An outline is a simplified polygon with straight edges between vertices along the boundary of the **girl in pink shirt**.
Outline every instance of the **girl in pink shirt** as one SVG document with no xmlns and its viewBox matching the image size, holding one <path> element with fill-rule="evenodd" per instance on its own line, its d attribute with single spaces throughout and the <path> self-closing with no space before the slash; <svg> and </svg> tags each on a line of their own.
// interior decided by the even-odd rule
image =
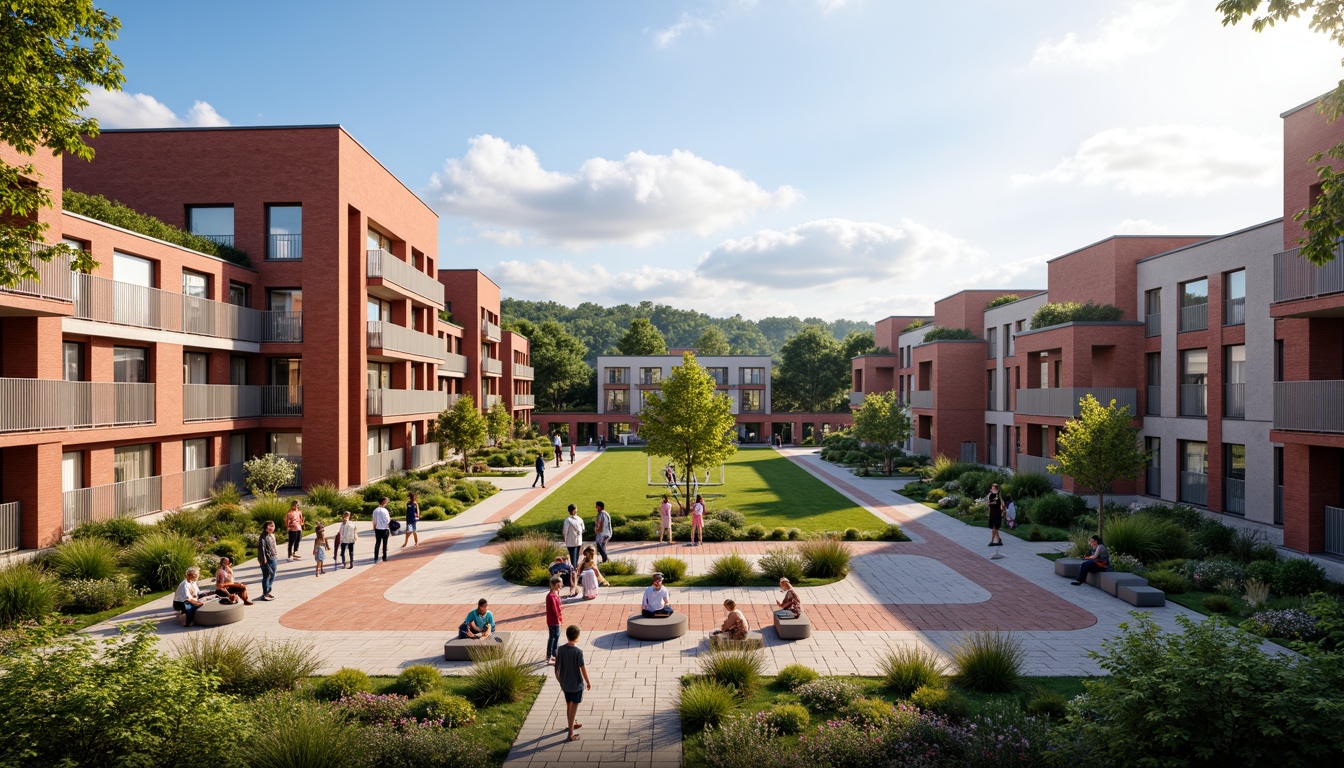
<svg viewBox="0 0 1344 768">
<path fill-rule="evenodd" d="M 690 546 L 698 546 L 703 543 L 703 529 L 704 507 L 702 495 L 697 494 L 694 504 L 691 511 L 691 541 Z"/>
</svg>

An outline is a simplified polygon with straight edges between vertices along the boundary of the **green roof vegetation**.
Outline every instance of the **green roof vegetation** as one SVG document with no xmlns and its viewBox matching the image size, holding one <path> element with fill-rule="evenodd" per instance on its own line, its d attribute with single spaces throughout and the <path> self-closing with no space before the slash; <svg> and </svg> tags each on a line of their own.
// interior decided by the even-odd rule
<svg viewBox="0 0 1344 768">
<path fill-rule="evenodd" d="M 223 259 L 242 266 L 252 266 L 248 253 L 233 247 L 220 244 L 208 238 L 190 233 L 166 223 L 154 217 L 139 212 L 117 201 L 111 201 L 101 195 L 82 193 L 67 189 L 62 198 L 64 210 L 91 218 L 125 229 Z"/>
</svg>

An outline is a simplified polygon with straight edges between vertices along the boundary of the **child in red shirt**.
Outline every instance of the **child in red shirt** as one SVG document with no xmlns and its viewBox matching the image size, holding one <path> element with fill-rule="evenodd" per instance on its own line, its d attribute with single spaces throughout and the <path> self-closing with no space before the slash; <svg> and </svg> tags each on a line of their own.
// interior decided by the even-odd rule
<svg viewBox="0 0 1344 768">
<path fill-rule="evenodd" d="M 562 605 L 559 592 L 563 580 L 558 576 L 552 576 L 549 582 L 550 590 L 546 598 L 546 621 L 549 633 L 546 652 L 546 659 L 548 664 L 554 664 L 559 642 L 560 628 L 562 621 Z"/>
</svg>

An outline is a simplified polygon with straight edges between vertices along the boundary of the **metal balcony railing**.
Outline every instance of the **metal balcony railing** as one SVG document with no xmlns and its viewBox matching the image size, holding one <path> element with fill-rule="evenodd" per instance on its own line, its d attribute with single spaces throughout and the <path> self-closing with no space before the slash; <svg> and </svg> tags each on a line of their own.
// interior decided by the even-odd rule
<svg viewBox="0 0 1344 768">
<path fill-rule="evenodd" d="M 1274 302 L 1280 302 L 1313 297 L 1344 291 L 1344 244 L 1336 246 L 1334 259 L 1320 267 L 1300 257 L 1300 248 L 1274 254 Z"/>
<path fill-rule="evenodd" d="M 369 481 L 384 477 L 394 472 L 401 471 L 406 468 L 405 459 L 405 450 L 400 448 L 368 455 L 367 459 L 367 473 Z"/>
<path fill-rule="evenodd" d="M 39 276 L 35 279 L 22 279 L 12 286 L 0 286 L 0 292 L 68 302 L 73 300 L 75 272 L 72 274 L 69 255 L 56 254 L 49 261 L 41 259 L 39 255 L 50 248 L 48 244 L 29 242 L 29 262 L 36 270 Z"/>
<path fill-rule="evenodd" d="M 66 533 L 84 522 L 110 519 L 116 517 L 140 517 L 159 512 L 162 507 L 162 476 L 154 476 L 123 482 L 63 492 L 63 525 Z"/>
<path fill-rule="evenodd" d="M 1243 325 L 1245 322 L 1245 297 L 1229 299 L 1224 301 L 1224 325 L 1230 326 L 1235 325 Z"/>
<path fill-rule="evenodd" d="M 1344 432 L 1344 381 L 1338 380 L 1275 382 L 1274 387 L 1274 429 L 1337 433 Z"/>
<path fill-rule="evenodd" d="M 1161 395 L 1162 387 L 1159 385 L 1150 385 L 1146 387 L 1146 415 L 1155 416 L 1161 416 Z"/>
<path fill-rule="evenodd" d="M 484 407 L 488 409 L 501 402 L 501 396 L 490 394 L 483 395 L 484 403 Z"/>
<path fill-rule="evenodd" d="M 512 404 L 514 408 L 529 407 L 535 407 L 535 396 L 532 394 L 515 394 L 512 399 Z"/>
<path fill-rule="evenodd" d="M 367 277 L 381 279 L 420 297 L 431 304 L 442 306 L 444 302 L 444 286 L 434 278 L 416 269 L 408 263 L 381 249 L 372 249 L 367 251 Z"/>
<path fill-rule="evenodd" d="M 501 376 L 503 371 L 503 361 L 492 358 L 482 358 L 481 363 L 481 367 L 482 373 L 492 376 Z"/>
<path fill-rule="evenodd" d="M 1224 479 L 1224 492 L 1223 505 L 1225 513 L 1241 516 L 1245 516 L 1245 480 L 1229 477 Z"/>
<path fill-rule="evenodd" d="M 1207 386 L 1203 384 L 1180 384 L 1180 393 L 1179 414 L 1183 417 L 1207 417 Z"/>
<path fill-rule="evenodd" d="M 435 464 L 440 461 L 440 445 L 436 441 L 419 445 L 411 446 L 408 469 L 417 469 Z"/>
<path fill-rule="evenodd" d="M 916 437 L 912 439 L 912 452 L 918 455 L 928 456 L 932 456 L 932 444 L 930 439 Z"/>
<path fill-rule="evenodd" d="M 207 239 L 217 244 L 229 247 L 233 247 L 235 242 L 235 236 L 231 234 L 226 235 L 222 234 L 211 234 L 191 233 L 197 236 Z"/>
<path fill-rule="evenodd" d="M 535 379 L 535 371 L 533 366 L 526 365 L 518 363 L 513 363 L 513 378 L 530 379 Z"/>
<path fill-rule="evenodd" d="M 183 471 L 182 476 L 182 504 L 189 504 L 209 500 L 211 490 L 226 482 L 231 482 L 241 488 L 246 480 L 242 462 Z"/>
<path fill-rule="evenodd" d="M 1245 393 L 1245 383 L 1224 383 L 1224 417 L 1232 419 L 1244 419 L 1246 410 Z"/>
<path fill-rule="evenodd" d="M 849 405 L 854 408 L 861 407 L 866 396 L 866 392 L 851 391 L 849 395 Z"/>
<path fill-rule="evenodd" d="M 267 240 L 267 253 L 266 258 L 270 260 L 285 261 L 300 260 L 302 256 L 302 234 L 269 234 Z"/>
<path fill-rule="evenodd" d="M 263 386 L 184 384 L 183 389 L 183 419 L 187 422 L 261 417 L 262 413 Z"/>
<path fill-rule="evenodd" d="M 263 312 L 261 342 L 293 343 L 303 342 L 302 312 L 278 311 Z"/>
<path fill-rule="evenodd" d="M 1089 394 L 1094 396 L 1098 402 L 1107 405 L 1115 399 L 1117 407 L 1130 407 L 1132 412 L 1137 414 L 1137 389 L 1130 388 L 1083 387 L 1055 388 L 1018 389 L 1016 413 L 1028 415 L 1076 418 L 1080 413 L 1080 400 Z"/>
<path fill-rule="evenodd" d="M 1344 555 L 1344 510 L 1338 507 L 1324 506 L 1324 530 L 1325 534 L 1323 548 L 1325 552 L 1335 555 Z"/>
<path fill-rule="evenodd" d="M 21 505 L 19 501 L 0 504 L 0 554 L 16 551 L 21 548 Z"/>
<path fill-rule="evenodd" d="M 1208 303 L 1203 303 L 1181 307 L 1179 317 L 1178 332 L 1183 332 L 1208 329 Z"/>
<path fill-rule="evenodd" d="M 459 374 L 463 376 L 467 373 L 469 366 L 469 362 L 466 356 L 460 354 L 448 352 L 439 353 L 442 360 L 439 366 L 440 371 Z"/>
<path fill-rule="evenodd" d="M 1162 317 L 1161 313 L 1150 313 L 1145 316 L 1145 337 L 1156 337 L 1161 335 L 1162 329 Z"/>
<path fill-rule="evenodd" d="M 1207 474 L 1181 471 L 1180 478 L 1179 501 L 1202 506 L 1207 506 L 1207 494 L 1208 478 Z"/>
<path fill-rule="evenodd" d="M 373 389 L 369 389 L 367 395 L 367 416 L 398 416 L 414 414 L 439 414 L 445 407 L 445 393 L 435 390 Z"/>
<path fill-rule="evenodd" d="M 303 416 L 303 386 L 291 385 L 268 385 L 260 387 L 262 395 L 262 416 Z"/>
<path fill-rule="evenodd" d="M 0 433 L 123 426 L 155 423 L 155 385 L 150 383 L 82 382 L 36 379 L 0 379 Z"/>
<path fill-rule="evenodd" d="M 911 407 L 921 409 L 933 409 L 935 406 L 935 393 L 931 390 L 916 390 L 911 393 Z"/>
<path fill-rule="evenodd" d="M 502 330 L 500 326 L 487 320 L 482 320 L 481 327 L 482 337 L 489 341 L 498 342 L 502 340 Z"/>
<path fill-rule="evenodd" d="M 1063 476 L 1048 472 L 1048 466 L 1053 463 L 1054 459 L 1025 454 L 1018 454 L 1017 472 L 1038 473 L 1046 476 L 1055 488 L 1062 487 Z"/>
<path fill-rule="evenodd" d="M 367 321 L 367 344 L 368 348 L 432 358 L 441 358 L 443 341 L 434 336 L 388 322 L 376 321 Z"/>
<path fill-rule="evenodd" d="M 90 275 L 74 274 L 74 317 L 90 321 L 254 342 L 262 341 L 269 328 L 271 314 L 235 305 L 154 288 L 149 288 Z"/>
</svg>

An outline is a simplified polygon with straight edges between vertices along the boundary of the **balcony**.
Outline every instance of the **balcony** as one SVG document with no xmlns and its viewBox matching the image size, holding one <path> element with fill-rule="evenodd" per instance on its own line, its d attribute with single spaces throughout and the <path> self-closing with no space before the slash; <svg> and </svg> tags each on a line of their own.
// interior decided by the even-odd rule
<svg viewBox="0 0 1344 768">
<path fill-rule="evenodd" d="M 438 463 L 440 459 L 440 445 L 436 441 L 419 445 L 411 446 L 407 469 L 418 469 Z"/>
<path fill-rule="evenodd" d="M 1231 419 L 1245 419 L 1245 383 L 1225 383 L 1224 388 L 1224 417 Z"/>
<path fill-rule="evenodd" d="M 1046 476 L 1054 487 L 1058 488 L 1062 487 L 1063 476 L 1048 472 L 1048 466 L 1053 463 L 1054 459 L 1025 454 L 1017 454 L 1016 472 L 1035 473 Z"/>
<path fill-rule="evenodd" d="M 0 378 L 0 433 L 112 427 L 151 424 L 155 423 L 155 385 L 150 383 L 88 382 L 36 379 Z"/>
<path fill-rule="evenodd" d="M 1023 415 L 1069 418 L 1077 418 L 1080 414 L 1080 400 L 1090 394 L 1104 406 L 1115 400 L 1118 407 L 1130 407 L 1132 412 L 1137 415 L 1137 390 L 1132 388 L 1083 387 L 1057 388 L 1018 389 L 1016 413 Z"/>
<path fill-rule="evenodd" d="M 116 517 L 142 517 L 160 511 L 162 507 L 162 476 L 153 476 L 123 482 L 63 492 L 63 529 L 68 532 L 84 522 L 107 520 Z"/>
<path fill-rule="evenodd" d="M 931 409 L 935 408 L 935 393 L 931 390 L 916 390 L 911 393 L 911 407 L 918 409 Z"/>
<path fill-rule="evenodd" d="M 442 361 L 439 366 L 439 371 L 443 373 L 454 374 L 458 376 L 465 376 L 469 367 L 469 362 L 466 356 L 455 353 L 447 352 L 443 352 L 439 355 Z"/>
<path fill-rule="evenodd" d="M 1223 507 L 1225 513 L 1241 516 L 1245 516 L 1245 480 L 1229 477 L 1224 479 L 1224 490 Z"/>
<path fill-rule="evenodd" d="M 1331 433 L 1344 433 L 1344 381 L 1336 380 L 1276 382 L 1274 386 L 1274 429 Z"/>
<path fill-rule="evenodd" d="M 446 393 L 446 408 L 453 408 L 459 401 L 461 399 L 462 395 L 458 393 Z"/>
<path fill-rule="evenodd" d="M 366 467 L 368 480 L 374 480 L 405 469 L 405 449 L 394 449 L 387 451 L 368 455 Z"/>
<path fill-rule="evenodd" d="M 434 390 L 369 389 L 367 393 L 367 415 L 388 417 L 418 414 L 439 414 L 445 407 L 445 393 Z"/>
<path fill-rule="evenodd" d="M 431 304 L 439 306 L 444 305 L 444 286 L 434 278 L 416 269 L 411 265 L 380 249 L 367 250 L 367 277 L 371 279 L 381 279 L 386 283 L 393 285 L 417 296 Z"/>
<path fill-rule="evenodd" d="M 235 239 L 235 235 L 231 234 L 202 234 L 193 232 L 192 234 L 209 240 L 219 245 L 230 247 L 234 247 Z"/>
<path fill-rule="evenodd" d="M 182 504 L 189 504 L 209 500 L 211 490 L 226 482 L 231 482 L 240 487 L 244 485 L 245 475 L 242 462 L 184 471 L 182 475 Z"/>
<path fill-rule="evenodd" d="M 1207 388 L 1205 384 L 1180 384 L 1180 391 L 1179 416 L 1184 417 L 1207 417 Z"/>
<path fill-rule="evenodd" d="M 912 452 L 918 455 L 931 456 L 932 452 L 932 448 L 931 439 L 914 437 L 912 440 Z"/>
<path fill-rule="evenodd" d="M 484 407 L 487 409 L 491 408 L 503 401 L 500 395 L 487 394 L 483 396 L 484 400 Z"/>
<path fill-rule="evenodd" d="M 367 348 L 430 358 L 441 358 L 443 345 L 443 341 L 435 336 L 417 331 L 388 322 L 376 321 L 367 321 Z"/>
<path fill-rule="evenodd" d="M 532 394 L 515 394 L 512 399 L 512 405 L 514 408 L 535 407 L 535 396 Z"/>
<path fill-rule="evenodd" d="M 268 234 L 266 260 L 283 261 L 293 261 L 302 259 L 302 234 Z"/>
<path fill-rule="evenodd" d="M 1145 316 L 1145 337 L 1157 337 L 1161 335 L 1162 329 L 1162 317 L 1161 313 L 1150 313 Z"/>
<path fill-rule="evenodd" d="M 1208 302 L 1181 307 L 1179 317 L 1178 332 L 1205 330 L 1208 326 Z"/>
<path fill-rule="evenodd" d="M 1326 553 L 1339 556 L 1344 556 L 1344 510 L 1338 507 L 1324 506 L 1324 539 L 1323 548 Z"/>
<path fill-rule="evenodd" d="M 266 416 L 303 416 L 302 387 L 291 387 L 284 385 L 264 386 L 184 384 L 183 389 L 183 418 L 185 422 L 255 418 Z"/>
<path fill-rule="evenodd" d="M 481 363 L 481 371 L 484 375 L 491 376 L 501 376 L 503 371 L 503 364 L 501 360 L 490 358 L 482 358 Z"/>
<path fill-rule="evenodd" d="M 487 320 L 482 320 L 481 327 L 482 338 L 490 342 L 498 342 L 502 340 L 502 330 L 500 326 Z"/>
<path fill-rule="evenodd" d="M 1245 297 L 1239 297 L 1224 301 L 1224 326 L 1245 325 Z"/>
<path fill-rule="evenodd" d="M 1146 415 L 1153 416 L 1161 416 L 1161 395 L 1162 387 L 1159 385 L 1149 385 L 1146 389 Z"/>
<path fill-rule="evenodd" d="M 1299 256 L 1300 248 L 1274 254 L 1274 303 L 1320 296 L 1344 291 L 1344 243 L 1335 248 L 1335 259 L 1322 266 L 1317 266 Z"/>
<path fill-rule="evenodd" d="M 1181 471 L 1180 476 L 1179 501 L 1200 506 L 1207 506 L 1207 494 L 1208 478 L 1207 474 Z"/>
<path fill-rule="evenodd" d="M 261 342 L 289 343 L 299 343 L 303 341 L 302 313 L 286 311 L 269 311 L 263 313 Z"/>
<path fill-rule="evenodd" d="M 535 370 L 533 366 L 526 365 L 518 363 L 514 363 L 512 377 L 522 379 L 535 379 Z"/>
<path fill-rule="evenodd" d="M 0 504 L 0 554 L 16 551 L 21 548 L 21 506 L 19 501 Z"/>
<path fill-rule="evenodd" d="M 849 394 L 849 403 L 851 408 L 858 408 L 862 406 L 867 393 L 863 392 L 851 391 Z"/>
<path fill-rule="evenodd" d="M 274 331 L 291 336 L 296 332 L 301 339 L 301 321 L 297 319 L 297 313 L 268 313 L 230 304 L 154 288 L 149 288 L 90 275 L 74 274 L 74 318 L 90 321 L 259 343 L 268 332 Z"/>
<path fill-rule="evenodd" d="M 16 294 L 35 298 L 71 302 L 74 296 L 74 279 L 76 275 L 71 270 L 69 255 L 56 254 L 48 261 L 39 258 L 38 254 L 50 248 L 46 244 L 29 242 L 30 257 L 29 262 L 38 272 L 37 279 L 22 279 L 12 286 L 0 286 L 0 293 Z"/>
</svg>

